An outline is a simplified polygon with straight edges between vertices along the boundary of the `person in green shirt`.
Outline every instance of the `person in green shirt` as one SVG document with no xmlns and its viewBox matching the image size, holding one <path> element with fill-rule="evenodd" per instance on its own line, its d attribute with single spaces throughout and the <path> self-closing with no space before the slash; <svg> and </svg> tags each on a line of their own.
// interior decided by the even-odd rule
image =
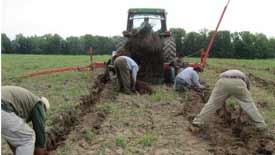
<svg viewBox="0 0 275 155">
<path fill-rule="evenodd" d="M 44 97 L 38 97 L 28 90 L 24 88 L 16 86 L 1 86 L 1 122 L 2 136 L 8 143 L 16 155 L 42 155 L 46 154 L 46 148 L 45 125 L 46 116 L 45 114 L 48 110 L 50 106 L 49 101 Z M 32 122 L 33 129 L 29 127 L 28 122 Z"/>
</svg>

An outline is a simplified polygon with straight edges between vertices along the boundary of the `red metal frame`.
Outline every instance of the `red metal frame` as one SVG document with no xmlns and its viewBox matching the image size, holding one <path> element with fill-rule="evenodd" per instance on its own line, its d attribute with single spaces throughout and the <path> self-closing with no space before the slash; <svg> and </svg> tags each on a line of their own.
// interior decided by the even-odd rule
<svg viewBox="0 0 275 155">
<path fill-rule="evenodd" d="M 209 43 L 206 51 L 202 51 L 201 56 L 201 62 L 200 62 L 203 67 L 206 63 L 206 59 L 208 58 L 210 50 L 213 44 L 218 31 L 218 29 L 219 27 L 225 12 L 230 1 L 231 0 L 228 0 L 228 1 L 225 7 L 224 8 L 222 13 L 219 19 L 218 23 L 214 32 Z"/>
<path fill-rule="evenodd" d="M 18 78 L 33 77 L 35 76 L 51 74 L 62 72 L 71 71 L 88 71 L 93 70 L 97 68 L 101 68 L 105 67 L 105 63 L 103 62 L 97 62 L 93 63 L 93 48 L 90 47 L 89 49 L 90 61 L 90 65 L 82 67 L 77 66 L 71 67 L 66 67 L 53 69 L 41 71 L 27 74 L 20 76 L 15 77 Z"/>
<path fill-rule="evenodd" d="M 85 71 L 90 70 L 91 66 L 89 65 L 90 66 L 80 67 L 68 67 L 60 68 L 49 70 L 41 71 L 33 73 L 27 74 L 20 76 L 19 76 L 15 78 L 19 78 L 32 77 L 42 75 L 51 74 L 60 72 L 71 71 Z"/>
<path fill-rule="evenodd" d="M 191 64 L 188 66 L 195 67 L 204 67 L 206 63 L 206 61 L 209 55 L 210 50 L 213 44 L 218 31 L 218 29 L 219 27 L 225 12 L 230 1 L 231 0 L 228 0 L 228 1 L 225 7 L 224 8 L 222 13 L 219 19 L 218 23 L 214 32 L 211 38 L 206 51 L 203 49 L 201 52 L 201 59 L 200 63 Z"/>
</svg>

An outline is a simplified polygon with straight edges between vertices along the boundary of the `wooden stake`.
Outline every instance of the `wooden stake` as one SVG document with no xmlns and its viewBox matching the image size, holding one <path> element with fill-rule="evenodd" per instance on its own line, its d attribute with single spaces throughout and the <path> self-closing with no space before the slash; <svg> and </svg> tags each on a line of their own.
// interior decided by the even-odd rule
<svg viewBox="0 0 275 155">
<path fill-rule="evenodd" d="M 90 61 L 90 65 L 92 71 L 93 69 L 93 48 L 91 46 L 89 49 Z"/>
</svg>

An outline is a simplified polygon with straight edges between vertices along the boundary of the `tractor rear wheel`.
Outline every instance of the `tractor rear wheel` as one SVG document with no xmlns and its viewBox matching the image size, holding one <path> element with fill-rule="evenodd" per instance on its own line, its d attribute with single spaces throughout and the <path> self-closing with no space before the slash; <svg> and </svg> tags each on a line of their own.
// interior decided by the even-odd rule
<svg viewBox="0 0 275 155">
<path fill-rule="evenodd" d="M 163 53 L 164 61 L 166 62 L 170 62 L 174 60 L 176 56 L 176 45 L 175 41 L 173 37 L 169 37 L 162 39 L 164 40 L 163 43 Z"/>
</svg>

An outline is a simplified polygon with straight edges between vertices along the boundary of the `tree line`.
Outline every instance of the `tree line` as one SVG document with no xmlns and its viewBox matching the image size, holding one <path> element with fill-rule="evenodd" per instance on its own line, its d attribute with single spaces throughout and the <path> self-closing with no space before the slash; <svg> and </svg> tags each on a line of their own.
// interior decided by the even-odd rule
<svg viewBox="0 0 275 155">
<path fill-rule="evenodd" d="M 242 58 L 246 59 L 263 58 L 275 58 L 275 38 L 269 38 L 265 35 L 261 33 L 252 33 L 248 31 L 236 32 L 231 33 L 230 31 L 218 31 L 214 42 L 210 52 L 210 57 L 225 58 Z M 211 37 L 212 37 L 213 31 L 211 31 L 204 29 L 199 32 L 192 32 L 186 33 L 185 29 L 177 28 L 170 29 L 176 41 L 177 49 L 178 52 L 182 52 L 185 55 L 199 56 L 200 54 L 198 51 L 203 48 L 206 49 Z"/>
<path fill-rule="evenodd" d="M 57 34 L 48 34 L 41 36 L 34 36 L 26 37 L 21 34 L 16 35 L 15 40 L 10 40 L 7 35 L 2 33 L 1 36 L 2 40 L 1 49 L 2 54 L 3 53 L 30 54 L 59 54 L 76 55 L 87 54 L 89 47 L 93 47 L 95 54 L 109 54 L 113 50 L 115 50 L 115 46 L 120 37 L 118 36 L 110 37 L 98 36 L 94 36 L 89 34 L 78 37 L 72 36 L 68 37 L 64 39 Z"/>
<path fill-rule="evenodd" d="M 110 37 L 100 36 L 95 36 L 88 34 L 79 37 L 71 36 L 64 39 L 57 34 L 48 34 L 41 36 L 34 36 L 26 37 L 21 34 L 16 35 L 15 40 L 10 40 L 5 33 L 1 33 L 1 37 L 2 41 L 1 46 L 1 52 L 4 53 L 29 54 L 61 54 L 76 55 L 87 54 L 89 47 L 93 47 L 95 54 L 110 54 L 116 47 L 116 46 L 123 36 L 114 36 Z M 219 31 L 216 37 L 210 53 L 210 57 L 225 58 L 246 58 L 250 59 L 255 58 L 275 58 L 275 38 L 269 38 L 265 35 L 261 33 L 252 33 L 248 31 L 236 32 L 231 33 L 230 31 Z M 198 32 L 187 32 L 181 28 L 172 28 L 171 32 L 175 39 L 177 47 L 177 53 L 181 53 L 187 56 L 200 56 L 199 50 L 202 48 L 206 48 L 213 33 L 214 32 L 204 29 Z"/>
</svg>

